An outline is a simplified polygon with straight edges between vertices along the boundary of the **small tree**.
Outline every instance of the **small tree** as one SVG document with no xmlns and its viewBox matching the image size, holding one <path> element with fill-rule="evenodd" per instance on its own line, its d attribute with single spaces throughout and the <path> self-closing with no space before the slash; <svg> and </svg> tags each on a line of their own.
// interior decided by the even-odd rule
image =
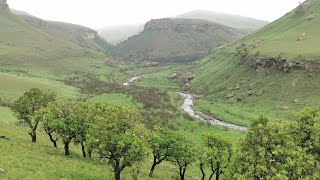
<svg viewBox="0 0 320 180">
<path fill-rule="evenodd" d="M 65 155 L 70 155 L 70 150 L 69 145 L 72 140 L 78 136 L 84 134 L 86 131 L 88 126 L 84 120 L 84 119 L 88 117 L 87 115 L 82 113 L 85 110 L 81 109 L 86 107 L 80 102 L 68 99 L 62 99 L 50 104 L 47 108 L 46 113 L 44 117 L 44 121 L 51 121 L 51 129 L 55 129 L 55 131 L 61 138 L 64 144 Z"/>
<path fill-rule="evenodd" d="M 211 180 L 214 174 L 216 175 L 214 179 L 219 180 L 220 179 L 220 175 L 224 173 L 224 172 L 228 166 L 231 160 L 232 154 L 232 145 L 228 141 L 224 140 L 221 138 L 217 137 L 217 135 L 208 133 L 210 134 L 205 134 L 204 137 L 206 144 L 208 148 L 206 152 L 207 161 L 211 171 L 211 176 L 210 174 L 209 180 Z"/>
<path fill-rule="evenodd" d="M 34 117 L 35 113 L 40 109 L 45 107 L 51 102 L 55 100 L 56 95 L 53 93 L 49 92 L 45 92 L 39 89 L 33 88 L 27 92 L 22 95 L 17 101 L 15 101 L 11 109 L 12 109 L 18 119 L 22 121 L 23 123 L 27 124 L 30 129 L 29 135 L 31 136 L 32 140 L 32 142 L 36 142 L 37 138 L 36 136 L 36 132 L 39 122 L 40 119 Z"/>
<path fill-rule="evenodd" d="M 140 125 L 141 115 L 135 111 L 127 108 L 115 107 L 105 105 L 101 104 L 97 104 L 93 107 L 96 109 L 93 117 L 95 119 L 94 123 L 90 128 L 88 139 L 89 146 L 96 148 L 95 149 L 99 154 L 101 158 L 107 159 L 109 163 L 113 168 L 114 176 L 116 180 L 121 180 L 121 173 L 125 167 L 132 166 L 133 164 L 142 160 L 146 157 L 147 153 L 147 148 L 146 131 L 144 127 Z"/>
<path fill-rule="evenodd" d="M 177 166 L 179 167 L 179 175 L 181 180 L 184 180 L 187 167 L 195 160 L 195 152 L 193 148 L 193 144 L 192 144 L 186 140 L 186 139 L 181 136 L 177 138 L 180 139 L 172 146 L 174 147 L 170 152 L 170 156 L 169 160 Z"/>
<path fill-rule="evenodd" d="M 155 169 L 156 165 L 160 164 L 162 161 L 167 160 L 173 148 L 173 145 L 180 139 L 177 139 L 176 133 L 169 129 L 158 126 L 156 126 L 153 132 L 149 141 L 150 146 L 152 150 L 153 158 L 153 163 L 150 170 L 149 176 L 152 176 Z"/>
<path fill-rule="evenodd" d="M 43 108 L 37 111 L 35 115 L 35 118 L 39 119 L 43 124 L 43 128 L 46 133 L 49 137 L 50 141 L 54 144 L 52 145 L 57 148 L 57 141 L 58 141 L 60 137 L 56 134 L 56 126 L 55 128 L 54 123 L 55 119 L 49 118 L 47 116 L 48 112 L 50 112 L 51 111 L 49 107 L 45 108 Z"/>
</svg>

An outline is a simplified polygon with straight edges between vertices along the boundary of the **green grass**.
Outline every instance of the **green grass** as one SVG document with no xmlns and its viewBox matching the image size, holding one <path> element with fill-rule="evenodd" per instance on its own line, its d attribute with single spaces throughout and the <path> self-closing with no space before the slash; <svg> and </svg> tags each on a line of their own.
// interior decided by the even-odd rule
<svg viewBox="0 0 320 180">
<path fill-rule="evenodd" d="M 135 108 L 140 109 L 142 108 L 142 104 L 138 102 L 136 102 L 133 98 L 133 97 L 123 94 L 117 93 L 106 93 L 101 95 L 92 97 L 89 101 L 92 102 L 101 102 L 110 104 L 116 106 L 127 106 Z"/>
<path fill-rule="evenodd" d="M 77 89 L 73 87 L 65 85 L 63 83 L 56 81 L 47 79 L 31 77 L 19 76 L 11 74 L 0 73 L 0 97 L 7 100 L 13 100 L 17 98 L 25 92 L 32 88 L 38 88 L 46 90 L 49 90 L 54 92 L 61 96 L 70 97 L 74 97 L 78 95 L 79 95 L 79 93 Z"/>
<path fill-rule="evenodd" d="M 96 160 L 98 158 L 88 159 L 81 158 L 81 148 L 76 146 L 71 145 L 71 157 L 65 157 L 61 142 L 60 141 L 56 150 L 50 142 L 46 134 L 42 130 L 39 126 L 38 133 L 37 143 L 31 143 L 31 139 L 27 133 L 28 128 L 18 124 L 9 108 L 4 108 L 0 107 L 0 135 L 9 138 L 9 140 L 4 139 L 0 139 L 0 152 L 4 152 L 0 159 L 0 167 L 6 170 L 6 174 L 0 174 L 0 179 L 68 179 L 112 179 L 113 177 L 110 166 L 105 162 Z M 154 177 L 150 178 L 148 175 L 152 161 L 150 156 L 146 160 L 133 167 L 129 167 L 124 170 L 122 177 L 125 180 L 131 180 L 133 171 L 139 168 L 140 172 L 138 178 L 142 180 L 150 179 L 165 180 L 178 178 L 178 168 L 166 161 L 157 166 Z M 180 132 L 188 138 L 196 143 L 201 142 L 201 137 L 203 133 L 208 131 L 225 134 L 226 136 L 235 140 L 244 134 L 231 131 L 221 128 L 211 128 L 204 124 L 200 124 L 196 121 L 189 121 L 180 119 L 181 128 Z M 192 179 L 197 180 L 200 176 L 200 172 L 195 164 L 189 166 L 186 175 L 186 179 Z"/>
<path fill-rule="evenodd" d="M 319 43 L 320 36 L 319 32 L 320 26 L 320 20 L 319 16 L 312 20 L 308 21 L 308 16 L 314 13 L 319 15 L 320 11 L 320 2 L 316 0 L 308 0 L 312 5 L 308 8 L 301 11 L 294 10 L 287 14 L 287 15 L 268 25 L 257 32 L 239 41 L 239 43 L 245 43 L 249 45 L 257 38 L 262 38 L 264 41 L 257 48 L 253 48 L 249 50 L 251 54 L 258 52 L 262 55 L 272 57 L 276 57 L 280 55 L 284 58 L 291 60 L 296 60 L 300 58 L 311 59 L 319 60 L 320 55 L 319 51 L 320 47 L 320 41 Z M 296 41 L 302 33 L 306 33 L 306 40 L 302 41 Z"/>
</svg>

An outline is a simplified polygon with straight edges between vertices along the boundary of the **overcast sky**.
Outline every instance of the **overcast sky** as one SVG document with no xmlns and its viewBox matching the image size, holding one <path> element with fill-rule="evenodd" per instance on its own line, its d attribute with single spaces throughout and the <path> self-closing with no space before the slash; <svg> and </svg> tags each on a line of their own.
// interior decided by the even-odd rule
<svg viewBox="0 0 320 180">
<path fill-rule="evenodd" d="M 193 10 L 200 9 L 234 14 L 251 17 L 268 21 L 272 21 L 280 17 L 297 6 L 302 0 L 8 0 L 8 3 L 11 8 L 24 11 L 43 19 L 67 22 L 86 26 L 97 29 L 105 26 L 142 23 L 152 19 L 176 16 L 177 15 Z"/>
</svg>

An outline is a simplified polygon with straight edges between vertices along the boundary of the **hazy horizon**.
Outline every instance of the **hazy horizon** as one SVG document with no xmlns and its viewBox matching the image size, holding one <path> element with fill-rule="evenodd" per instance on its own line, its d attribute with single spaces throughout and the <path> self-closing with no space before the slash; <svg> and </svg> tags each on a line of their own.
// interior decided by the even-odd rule
<svg viewBox="0 0 320 180">
<path fill-rule="evenodd" d="M 96 29 L 121 25 L 129 25 L 145 23 L 151 19 L 163 18 L 168 17 L 173 17 L 188 12 L 196 10 L 203 10 L 237 15 L 244 16 L 271 22 L 279 18 L 294 8 L 299 5 L 300 0 L 283 0 L 279 2 L 278 0 L 263 0 L 259 1 L 253 0 L 241 0 L 243 1 L 229 0 L 222 1 L 214 0 L 199 0 L 195 1 L 169 0 L 156 1 L 152 2 L 147 0 L 138 0 L 134 1 L 124 0 L 120 0 L 112 2 L 108 2 L 96 0 L 90 0 L 92 2 L 71 0 L 66 1 L 58 0 L 53 1 L 45 0 L 31 0 L 27 1 L 23 0 L 8 0 L 9 7 L 13 9 L 23 11 L 45 20 L 59 21 L 81 25 Z"/>
</svg>

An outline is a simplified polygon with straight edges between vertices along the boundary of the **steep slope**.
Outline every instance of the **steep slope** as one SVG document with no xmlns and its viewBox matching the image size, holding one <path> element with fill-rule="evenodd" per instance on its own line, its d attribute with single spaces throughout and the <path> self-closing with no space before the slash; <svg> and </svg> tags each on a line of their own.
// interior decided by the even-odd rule
<svg viewBox="0 0 320 180">
<path fill-rule="evenodd" d="M 188 12 L 181 15 L 177 16 L 177 18 L 196 19 L 208 20 L 209 21 L 224 25 L 238 29 L 256 30 L 268 24 L 268 22 L 267 21 L 259 20 L 252 18 L 235 15 L 222 13 L 219 13 L 211 11 L 200 10 L 196 10 L 194 11 Z"/>
<path fill-rule="evenodd" d="M 125 60 L 130 61 L 146 61 L 169 62 L 178 61 L 183 62 L 195 60 L 205 56 L 211 48 L 231 41 L 244 35 L 246 32 L 225 26 L 202 20 L 180 19 L 168 19 L 162 19 L 152 20 L 147 23 L 146 24 L 143 31 L 138 35 L 131 37 L 126 41 L 118 45 L 118 55 Z"/>
<path fill-rule="evenodd" d="M 195 70 L 196 77 L 192 83 L 192 89 L 194 93 L 203 95 L 195 105 L 198 109 L 209 112 L 223 119 L 241 124 L 248 125 L 251 119 L 263 114 L 273 118 L 290 116 L 292 111 L 304 108 L 306 106 L 312 106 L 319 107 L 320 97 L 320 35 L 318 31 L 320 27 L 320 18 L 317 16 L 320 12 L 320 1 L 314 0 L 309 0 L 300 5 L 291 12 L 257 32 L 238 41 L 216 49 L 200 62 Z"/>
<path fill-rule="evenodd" d="M 20 11 L 14 11 L 10 10 L 15 14 L 20 15 L 22 19 L 23 19 L 29 24 L 35 28 L 36 28 L 53 36 L 64 39 L 68 40 L 81 46 L 81 47 L 94 49 L 94 50 L 102 52 L 107 52 L 112 49 L 111 45 L 101 38 L 95 30 L 79 25 L 72 24 L 68 23 L 51 21 L 46 21 L 36 17 L 29 15 L 22 14 L 24 13 Z"/>
<path fill-rule="evenodd" d="M 43 72 L 58 75 L 62 73 L 71 73 L 83 71 L 95 71 L 96 69 L 90 65 L 94 64 L 95 67 L 103 67 L 106 61 L 107 56 L 90 49 L 86 49 L 61 36 L 55 36 L 33 27 L 27 23 L 19 16 L 14 15 L 6 8 L 0 10 L 0 31 L 1 29 L 0 38 L 1 39 L 0 46 L 0 65 L 2 71 L 13 70 L 11 71 L 28 72 L 39 73 Z"/>
<path fill-rule="evenodd" d="M 137 24 L 133 25 L 128 25 L 110 26 L 99 29 L 98 30 L 99 35 L 105 39 L 105 40 L 113 45 L 116 45 L 126 40 L 130 37 L 139 34 L 143 29 L 144 25 L 142 24 Z"/>
</svg>

